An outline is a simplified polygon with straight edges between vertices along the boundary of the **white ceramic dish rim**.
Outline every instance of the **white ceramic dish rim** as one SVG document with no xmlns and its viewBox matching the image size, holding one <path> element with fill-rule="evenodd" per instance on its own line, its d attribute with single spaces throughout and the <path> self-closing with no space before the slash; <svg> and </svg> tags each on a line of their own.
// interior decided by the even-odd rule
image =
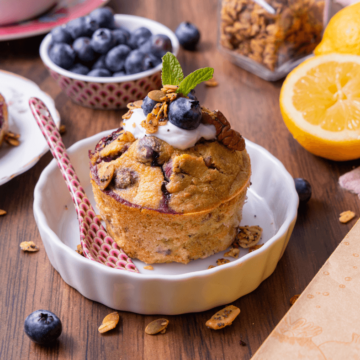
<svg viewBox="0 0 360 360">
<path fill-rule="evenodd" d="M 247 146 L 251 146 L 256 148 L 261 152 L 263 156 L 267 158 L 278 166 L 278 170 L 281 171 L 284 178 L 284 186 L 292 189 L 286 217 L 282 224 L 277 231 L 261 248 L 256 251 L 252 252 L 237 260 L 211 269 L 200 270 L 184 274 L 171 275 L 157 274 L 132 273 L 127 271 L 119 270 L 111 268 L 93 261 L 92 264 L 100 271 L 104 271 L 103 275 L 116 273 L 120 276 L 128 276 L 131 278 L 141 277 L 146 279 L 172 281 L 176 280 L 178 281 L 190 279 L 196 277 L 206 277 L 207 275 L 222 271 L 233 266 L 237 266 L 251 258 L 257 256 L 266 251 L 275 242 L 285 236 L 292 223 L 296 220 L 299 200 L 298 196 L 296 192 L 293 179 L 280 161 L 264 148 L 246 139 Z M 85 262 L 91 261 L 83 257 L 79 257 L 77 253 L 68 246 L 64 244 L 50 227 L 45 215 L 41 210 L 41 198 L 42 190 L 45 185 L 50 173 L 57 168 L 57 162 L 53 159 L 47 167 L 42 172 L 34 191 L 34 203 L 33 207 L 35 216 L 38 224 L 41 224 L 43 232 L 47 232 L 48 236 L 70 256 L 74 261 Z M 70 155 L 74 152 L 86 142 L 92 142 L 94 137 L 104 136 L 108 135 L 110 131 L 105 131 L 91 137 L 78 141 L 67 150 Z"/>
<path fill-rule="evenodd" d="M 46 143 L 45 144 L 43 150 L 24 166 L 16 171 L 12 174 L 7 176 L 0 179 L 0 186 L 8 182 L 14 178 L 24 173 L 34 166 L 38 162 L 42 156 L 46 154 L 49 149 Z M 55 103 L 51 96 L 46 93 L 47 92 L 42 91 L 38 85 L 32 81 L 28 79 L 17 74 L 12 73 L 4 70 L 0 70 L 3 73 L 7 75 L 12 75 L 30 83 L 43 93 L 48 99 L 52 101 L 54 106 L 55 110 L 56 117 L 54 117 L 54 121 L 57 127 L 59 127 L 61 122 L 60 115 L 55 107 Z M 29 121 L 34 121 L 34 124 L 36 124 L 35 119 L 32 119 L 32 115 L 29 111 L 30 117 Z"/>
<path fill-rule="evenodd" d="M 50 59 L 48 54 L 48 50 L 51 40 L 52 35 L 48 34 L 42 41 L 40 47 L 40 56 L 45 65 L 54 71 L 64 76 L 80 81 L 98 83 L 119 83 L 132 81 L 153 75 L 162 69 L 162 64 L 160 64 L 154 68 L 146 71 L 131 75 L 115 77 L 98 77 L 76 74 L 62 68 L 53 63 Z M 168 35 L 172 43 L 173 49 L 173 53 L 176 57 L 179 49 L 179 43 L 176 36 L 169 28 L 162 24 L 153 20 L 137 16 L 132 15 L 114 14 L 116 22 L 120 22 L 123 20 L 129 20 L 140 24 L 143 26 L 151 28 L 156 26 L 163 29 L 161 30 Z"/>
</svg>

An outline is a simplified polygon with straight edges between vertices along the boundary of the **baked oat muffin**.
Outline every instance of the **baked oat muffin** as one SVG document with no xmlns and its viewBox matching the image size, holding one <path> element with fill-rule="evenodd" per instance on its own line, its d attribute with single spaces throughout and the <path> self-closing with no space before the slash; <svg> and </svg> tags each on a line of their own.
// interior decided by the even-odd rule
<svg viewBox="0 0 360 360">
<path fill-rule="evenodd" d="M 192 91 L 187 96 L 176 92 L 178 86 L 165 86 L 161 91 L 151 91 L 144 100 L 129 104 L 129 112 L 124 115 L 121 127 L 98 143 L 94 151 L 89 151 L 92 185 L 96 203 L 109 233 L 123 250 L 131 257 L 139 259 L 147 263 L 181 262 L 185 264 L 194 259 L 205 258 L 229 247 L 236 236 L 236 230 L 240 223 L 251 172 L 250 160 L 245 148 L 245 143 L 241 135 L 231 129 L 229 124 L 221 112 L 217 111 L 213 112 L 201 107 Z"/>
<path fill-rule="evenodd" d="M 8 130 L 8 114 L 7 105 L 5 100 L 3 96 L 0 93 L 0 148 L 4 140 L 6 134 Z"/>
</svg>

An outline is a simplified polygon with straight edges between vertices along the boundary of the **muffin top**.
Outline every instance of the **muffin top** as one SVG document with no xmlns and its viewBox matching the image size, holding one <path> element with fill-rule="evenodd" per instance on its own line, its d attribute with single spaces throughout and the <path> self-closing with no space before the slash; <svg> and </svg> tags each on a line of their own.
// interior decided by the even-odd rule
<svg viewBox="0 0 360 360">
<path fill-rule="evenodd" d="M 245 148 L 245 142 L 241 135 L 232 129 L 229 123 L 220 111 L 212 111 L 200 106 L 194 91 L 188 88 L 192 81 L 187 81 L 187 86 L 167 84 L 160 90 L 151 91 L 143 100 L 128 104 L 129 111 L 124 116 L 120 128 L 99 142 L 93 152 L 89 152 L 92 179 L 101 190 L 115 199 L 130 206 L 145 208 L 167 213 L 185 214 L 209 209 L 217 206 L 235 196 L 244 186 L 248 186 L 250 174 L 250 161 Z M 211 78 L 212 72 L 208 71 Z"/>
</svg>

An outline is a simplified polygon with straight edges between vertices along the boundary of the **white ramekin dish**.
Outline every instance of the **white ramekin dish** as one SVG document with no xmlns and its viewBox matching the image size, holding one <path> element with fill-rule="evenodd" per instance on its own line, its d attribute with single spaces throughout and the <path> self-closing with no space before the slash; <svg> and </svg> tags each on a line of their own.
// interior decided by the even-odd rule
<svg viewBox="0 0 360 360">
<path fill-rule="evenodd" d="M 79 242 L 79 230 L 75 210 L 66 186 L 54 160 L 44 169 L 35 188 L 34 201 L 34 214 L 46 252 L 53 267 L 58 271 L 65 282 L 76 289 L 84 296 L 114 309 L 144 314 L 166 314 L 170 315 L 202 311 L 231 302 L 257 288 L 261 282 L 272 274 L 287 245 L 297 218 L 298 199 L 293 179 L 281 163 L 267 151 L 254 143 L 247 141 L 247 147 L 252 163 L 252 184 L 248 192 L 248 201 L 244 208 L 242 225 L 260 225 L 264 229 L 261 248 L 251 253 L 242 248 L 239 259 L 231 259 L 230 263 L 209 269 L 208 265 L 216 265 L 216 259 L 221 258 L 224 252 L 216 254 L 208 258 L 193 261 L 186 265 L 174 263 L 168 264 L 155 264 L 153 271 L 143 269 L 145 264 L 137 260 L 133 260 L 141 273 L 131 273 L 110 268 L 85 258 L 75 252 L 76 246 Z M 93 149 L 99 140 L 111 132 L 107 131 L 78 142 L 68 149 L 68 153 L 83 186 L 91 202 L 95 205 L 90 184 L 88 150 Z"/>
<path fill-rule="evenodd" d="M 38 0 L 34 1 L 26 0 L 16 0 L 16 2 L 13 0 L 0 0 L 0 26 L 16 23 L 22 21 L 33 18 L 39 15 L 49 9 L 56 4 L 59 0 Z"/>
<path fill-rule="evenodd" d="M 51 34 L 48 34 L 43 40 L 40 46 L 40 57 L 54 79 L 63 90 L 74 102 L 87 107 L 98 109 L 115 109 L 124 108 L 130 102 L 142 99 L 146 96 L 148 92 L 161 87 L 161 75 L 162 63 L 152 69 L 136 74 L 118 77 L 97 77 L 75 74 L 56 65 L 50 60 L 48 53 L 49 47 L 51 43 Z M 137 16 L 115 14 L 115 24 L 123 26 L 132 31 L 141 26 L 147 27 L 154 34 L 165 34 L 170 38 L 173 48 L 173 53 L 176 57 L 179 49 L 179 43 L 174 33 L 167 27 L 155 21 Z"/>
</svg>

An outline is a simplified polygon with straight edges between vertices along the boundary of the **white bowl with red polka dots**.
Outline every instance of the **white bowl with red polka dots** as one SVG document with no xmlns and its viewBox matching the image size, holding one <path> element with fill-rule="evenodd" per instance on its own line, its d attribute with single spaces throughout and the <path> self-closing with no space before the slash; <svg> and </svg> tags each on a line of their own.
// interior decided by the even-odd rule
<svg viewBox="0 0 360 360">
<path fill-rule="evenodd" d="M 158 89 L 161 85 L 161 73 L 162 63 L 152 69 L 142 72 L 136 74 L 116 77 L 96 77 L 76 74 L 62 68 L 53 63 L 49 57 L 48 52 L 52 39 L 52 35 L 48 34 L 43 40 L 40 46 L 40 56 L 51 75 L 62 89 L 75 103 L 88 107 L 96 109 L 116 109 L 125 108 L 127 103 L 141 99 L 145 97 L 150 90 Z M 179 43 L 174 33 L 167 27 L 155 21 L 138 16 L 114 14 L 116 24 L 123 26 L 132 31 L 142 26 L 147 27 L 154 35 L 159 34 L 164 34 L 168 36 L 172 43 L 174 56 L 178 55 Z"/>
</svg>

